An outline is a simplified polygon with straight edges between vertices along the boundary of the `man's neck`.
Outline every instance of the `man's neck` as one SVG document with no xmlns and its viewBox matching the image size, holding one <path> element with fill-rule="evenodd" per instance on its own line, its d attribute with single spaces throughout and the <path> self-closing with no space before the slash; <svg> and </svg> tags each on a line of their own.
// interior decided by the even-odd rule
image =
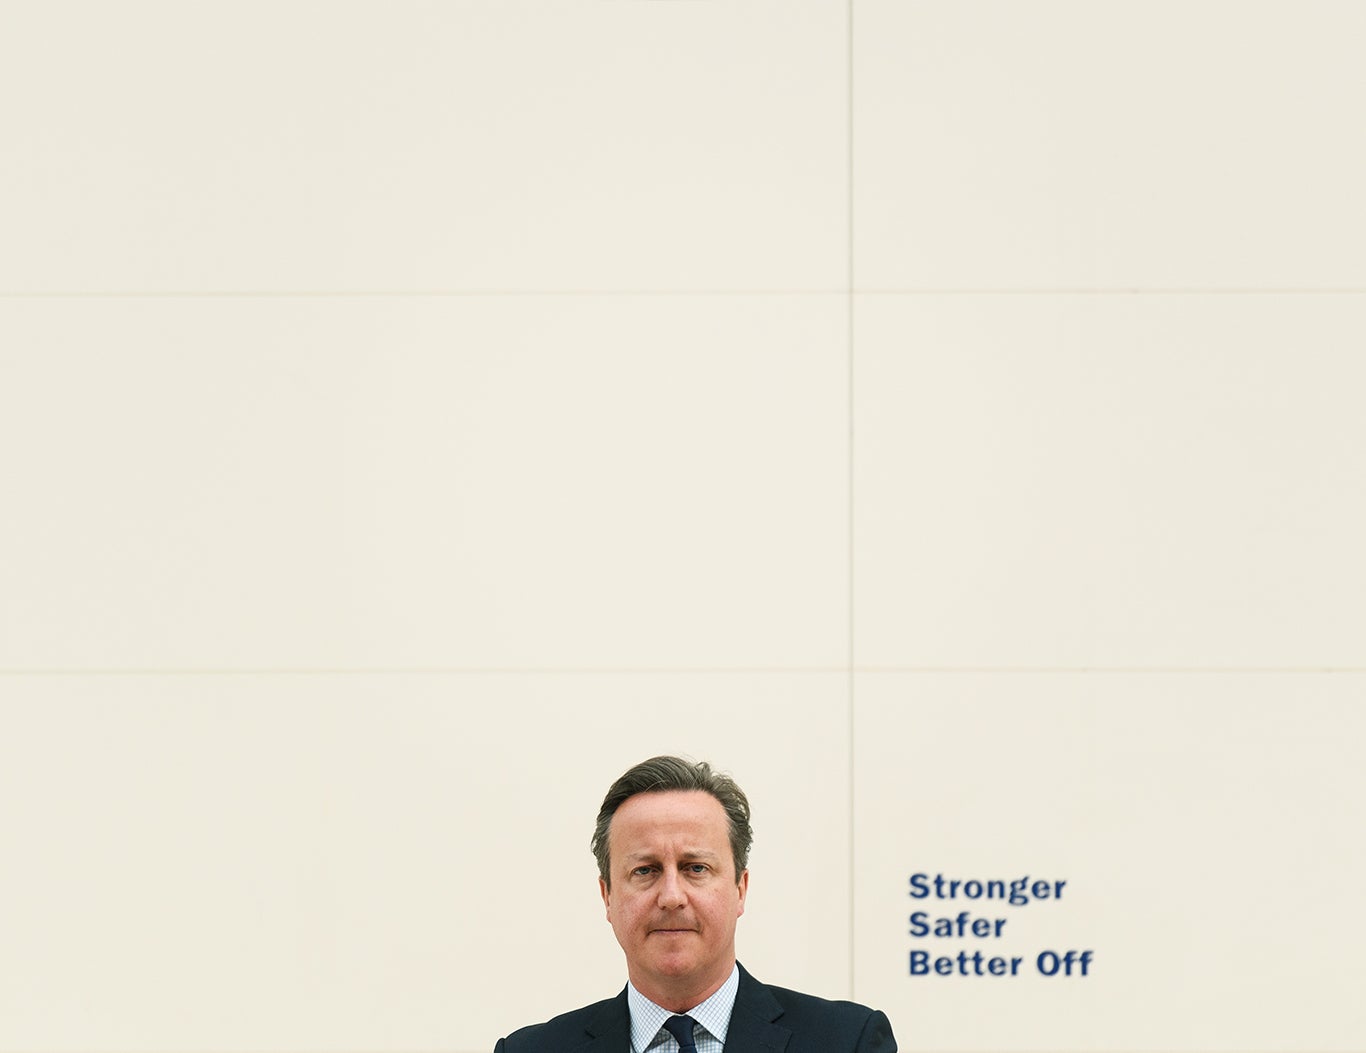
<svg viewBox="0 0 1366 1053">
<path fill-rule="evenodd" d="M 683 1009 L 704 1032 L 721 1044 L 727 1041 L 740 987 L 740 971 L 738 963 L 718 989 L 695 1004 L 689 1004 L 691 1000 L 673 1003 L 673 1008 L 667 1008 L 637 989 L 633 981 L 629 984 L 626 994 L 631 1034 L 631 1050 L 636 1051 L 648 1051 L 671 1016 L 678 1015 L 677 1010 Z"/>
<path fill-rule="evenodd" d="M 655 984 L 645 977 L 630 976 L 631 983 L 640 993 L 657 1005 L 674 1013 L 687 1013 L 717 992 L 729 978 L 735 967 L 733 959 L 719 975 L 705 982 L 673 985 L 666 982 Z"/>
</svg>

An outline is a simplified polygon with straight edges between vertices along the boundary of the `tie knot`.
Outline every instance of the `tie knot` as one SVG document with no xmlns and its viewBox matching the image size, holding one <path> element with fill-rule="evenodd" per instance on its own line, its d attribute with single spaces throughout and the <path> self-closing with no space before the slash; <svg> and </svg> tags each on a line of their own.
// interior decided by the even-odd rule
<svg viewBox="0 0 1366 1053">
<path fill-rule="evenodd" d="M 685 1015 L 674 1015 L 664 1022 L 664 1026 L 678 1041 L 681 1053 L 696 1053 L 696 1047 L 693 1035 L 693 1029 L 695 1022 L 692 1017 Z"/>
</svg>

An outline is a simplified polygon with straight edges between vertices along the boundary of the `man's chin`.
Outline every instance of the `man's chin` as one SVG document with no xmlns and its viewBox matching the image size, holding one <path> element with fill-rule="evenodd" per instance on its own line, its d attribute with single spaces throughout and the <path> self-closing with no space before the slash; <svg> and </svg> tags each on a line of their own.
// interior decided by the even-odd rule
<svg viewBox="0 0 1366 1053">
<path fill-rule="evenodd" d="M 699 963 L 694 955 L 680 953 L 655 955 L 651 964 L 654 974 L 661 977 L 676 978 L 685 977 L 697 971 Z"/>
</svg>

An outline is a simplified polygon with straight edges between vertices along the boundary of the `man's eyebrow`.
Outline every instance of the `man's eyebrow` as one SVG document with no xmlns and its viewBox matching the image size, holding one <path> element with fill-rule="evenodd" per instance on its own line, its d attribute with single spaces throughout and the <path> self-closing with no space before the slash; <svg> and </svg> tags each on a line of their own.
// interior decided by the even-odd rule
<svg viewBox="0 0 1366 1053">
<path fill-rule="evenodd" d="M 714 860 L 722 858 L 721 854 L 704 849 L 683 848 L 678 854 L 679 858 L 699 860 Z M 626 853 L 625 860 L 653 860 L 658 858 L 659 854 L 653 851 L 644 850 Z"/>
</svg>

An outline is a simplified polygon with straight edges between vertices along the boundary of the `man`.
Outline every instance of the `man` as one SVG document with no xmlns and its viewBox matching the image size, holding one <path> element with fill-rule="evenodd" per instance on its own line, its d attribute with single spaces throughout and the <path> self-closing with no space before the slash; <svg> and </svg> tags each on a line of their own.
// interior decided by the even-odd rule
<svg viewBox="0 0 1366 1053">
<path fill-rule="evenodd" d="M 730 777 L 713 771 L 709 765 L 666 756 L 653 758 L 631 768 L 611 786 L 601 807 L 592 841 L 606 915 L 625 954 L 629 983 L 618 996 L 517 1031 L 497 1043 L 496 1053 L 680 1053 L 820 1053 L 895 1053 L 896 1045 L 885 1015 L 852 1002 L 830 1001 L 759 983 L 735 961 L 735 922 L 743 912 L 748 882 L 747 858 L 752 839 L 747 798 Z"/>
</svg>

